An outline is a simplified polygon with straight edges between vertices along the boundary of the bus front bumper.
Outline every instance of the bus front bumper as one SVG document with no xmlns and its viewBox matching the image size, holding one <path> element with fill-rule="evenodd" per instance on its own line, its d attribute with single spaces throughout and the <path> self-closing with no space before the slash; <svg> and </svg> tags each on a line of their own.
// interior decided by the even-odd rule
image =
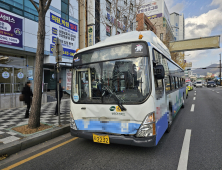
<svg viewBox="0 0 222 170">
<path fill-rule="evenodd" d="M 108 134 L 110 143 L 122 144 L 126 145 L 130 145 L 144 147 L 151 147 L 156 146 L 156 136 L 152 136 L 145 138 L 137 138 L 133 136 L 116 135 Z M 73 130 L 71 127 L 70 129 L 71 135 L 74 136 L 91 140 L 93 141 L 93 137 L 93 133 L 91 132 L 80 130 Z M 98 133 L 94 133 L 94 134 L 99 135 L 103 135 L 105 134 Z"/>
</svg>

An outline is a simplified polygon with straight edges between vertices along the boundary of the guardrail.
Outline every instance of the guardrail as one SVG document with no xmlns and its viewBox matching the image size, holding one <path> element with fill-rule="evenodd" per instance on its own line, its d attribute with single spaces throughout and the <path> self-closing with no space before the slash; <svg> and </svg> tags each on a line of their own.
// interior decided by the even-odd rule
<svg viewBox="0 0 222 170">
<path fill-rule="evenodd" d="M 22 107 L 24 106 L 24 102 L 19 101 L 19 97 L 24 86 L 24 84 L 22 83 L 0 83 L 0 109 L 7 109 L 17 107 Z M 42 90 L 43 94 L 42 95 L 42 104 L 47 102 L 47 93 L 48 83 L 43 83 Z"/>
</svg>

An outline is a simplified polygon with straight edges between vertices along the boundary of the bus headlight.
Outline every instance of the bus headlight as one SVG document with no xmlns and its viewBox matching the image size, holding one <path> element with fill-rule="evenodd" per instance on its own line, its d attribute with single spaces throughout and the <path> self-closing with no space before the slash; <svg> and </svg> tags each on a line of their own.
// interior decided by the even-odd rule
<svg viewBox="0 0 222 170">
<path fill-rule="evenodd" d="M 71 111 L 70 112 L 70 126 L 72 129 L 77 130 L 77 129 L 74 118 Z"/>
<path fill-rule="evenodd" d="M 146 137 L 156 135 L 155 124 L 155 114 L 154 112 L 149 114 L 145 117 L 145 118 L 138 131 L 137 132 L 136 137 Z"/>
</svg>

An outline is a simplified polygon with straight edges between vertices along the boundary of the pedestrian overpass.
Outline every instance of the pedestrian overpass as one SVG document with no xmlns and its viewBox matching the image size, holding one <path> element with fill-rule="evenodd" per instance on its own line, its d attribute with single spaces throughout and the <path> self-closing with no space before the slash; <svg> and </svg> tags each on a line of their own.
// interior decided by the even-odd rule
<svg viewBox="0 0 222 170">
<path fill-rule="evenodd" d="M 189 51 L 200 50 L 211 49 L 220 48 L 220 35 L 215 36 L 203 37 L 193 39 L 189 39 L 176 41 L 170 42 L 169 47 L 170 52 L 180 52 Z"/>
</svg>

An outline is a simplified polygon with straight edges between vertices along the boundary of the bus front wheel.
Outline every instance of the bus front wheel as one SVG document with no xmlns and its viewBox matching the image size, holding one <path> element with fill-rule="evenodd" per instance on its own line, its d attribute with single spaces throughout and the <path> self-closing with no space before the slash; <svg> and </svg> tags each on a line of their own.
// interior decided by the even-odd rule
<svg viewBox="0 0 222 170">
<path fill-rule="evenodd" d="M 168 127 L 166 131 L 166 133 L 169 133 L 171 131 L 172 119 L 173 119 L 172 114 L 172 110 L 169 110 L 169 116 Z"/>
<path fill-rule="evenodd" d="M 185 107 L 185 103 L 184 96 L 182 100 L 182 104 L 181 108 L 184 108 Z"/>
</svg>

